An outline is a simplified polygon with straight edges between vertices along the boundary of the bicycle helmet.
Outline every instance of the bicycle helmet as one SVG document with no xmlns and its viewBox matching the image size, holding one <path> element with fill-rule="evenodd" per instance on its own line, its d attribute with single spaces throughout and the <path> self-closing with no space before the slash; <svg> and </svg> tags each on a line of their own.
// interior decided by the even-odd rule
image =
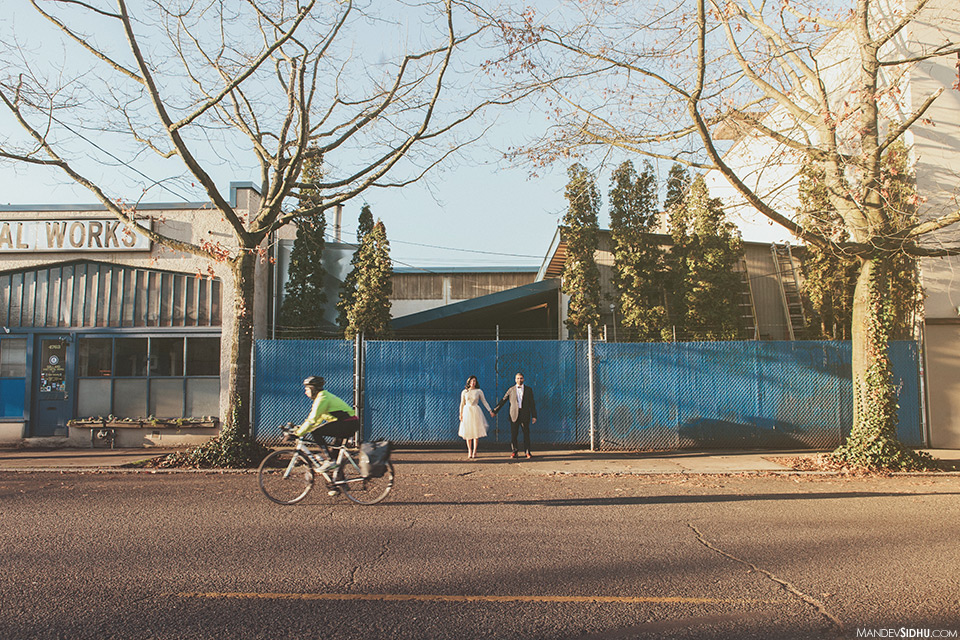
<svg viewBox="0 0 960 640">
<path fill-rule="evenodd" d="M 318 376 L 309 376 L 303 380 L 303 385 L 323 389 L 325 382 L 325 378 Z"/>
</svg>

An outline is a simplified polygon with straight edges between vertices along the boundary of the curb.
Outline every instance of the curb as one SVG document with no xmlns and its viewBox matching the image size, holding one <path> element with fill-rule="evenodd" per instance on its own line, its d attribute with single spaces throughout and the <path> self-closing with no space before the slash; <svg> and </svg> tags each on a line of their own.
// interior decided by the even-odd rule
<svg viewBox="0 0 960 640">
<path fill-rule="evenodd" d="M 546 470 L 539 472 L 529 472 L 533 475 L 575 476 L 717 476 L 721 477 L 760 476 L 839 477 L 846 478 L 917 477 L 960 477 L 960 471 L 926 472 L 896 472 L 877 474 L 854 475 L 833 471 L 765 470 L 719 471 L 698 471 L 685 469 L 674 471 L 584 471 Z M 175 475 L 180 474 L 207 475 L 257 475 L 258 469 L 172 468 L 81 467 L 58 468 L 42 467 L 19 467 L 17 468 L 0 468 L 0 473 L 23 474 L 28 473 L 75 474 Z M 442 475 L 458 475 L 450 472 Z"/>
</svg>

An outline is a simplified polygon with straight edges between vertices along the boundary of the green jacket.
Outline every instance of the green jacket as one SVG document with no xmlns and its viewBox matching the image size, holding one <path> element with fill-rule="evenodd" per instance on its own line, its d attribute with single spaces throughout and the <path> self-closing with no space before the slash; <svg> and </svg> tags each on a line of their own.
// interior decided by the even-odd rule
<svg viewBox="0 0 960 640">
<path fill-rule="evenodd" d="M 352 407 L 330 392 L 323 390 L 315 397 L 310 413 L 302 424 L 293 432 L 300 438 L 326 423 L 338 420 L 331 412 L 338 411 L 346 411 L 351 418 L 357 414 Z"/>
</svg>

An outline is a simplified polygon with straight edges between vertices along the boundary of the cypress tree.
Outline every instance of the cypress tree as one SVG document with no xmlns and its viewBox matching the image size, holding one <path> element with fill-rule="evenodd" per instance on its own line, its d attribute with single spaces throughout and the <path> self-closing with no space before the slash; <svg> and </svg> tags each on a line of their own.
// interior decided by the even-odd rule
<svg viewBox="0 0 960 640">
<path fill-rule="evenodd" d="M 357 234 L 357 241 L 358 247 L 351 259 L 351 268 L 341 286 L 337 305 L 338 313 L 337 323 L 345 336 L 349 324 L 348 311 L 353 307 L 356 294 L 356 290 L 359 273 L 358 265 L 360 261 L 360 248 L 366 235 L 373 229 L 374 221 L 370 206 L 365 204 L 361 209 L 359 216 Z"/>
<path fill-rule="evenodd" d="M 840 250 L 810 246 L 803 264 L 803 291 L 810 310 L 810 328 L 817 337 L 832 339 L 851 339 L 853 298 L 860 266 L 856 258 L 845 256 Z M 879 263 L 883 272 L 883 293 L 890 305 L 888 316 L 890 325 L 887 330 L 892 339 L 910 339 L 922 304 L 918 261 L 904 252 L 894 252 Z M 892 233 L 908 227 L 915 222 L 918 197 L 914 175 L 910 167 L 907 148 L 902 141 L 897 141 L 886 150 L 881 163 L 882 197 Z M 830 204 L 823 178 L 825 171 L 815 163 L 808 161 L 802 166 L 799 186 L 800 218 L 804 226 L 815 229 L 822 235 L 840 244 L 850 239 L 838 213 Z"/>
<path fill-rule="evenodd" d="M 315 337 L 323 323 L 323 312 L 327 299 L 325 288 L 326 272 L 323 265 L 324 237 L 326 226 L 324 211 L 318 209 L 321 203 L 319 192 L 308 186 L 302 186 L 298 198 L 298 210 L 303 213 L 294 219 L 297 230 L 288 268 L 288 279 L 284 288 L 284 296 L 280 311 L 278 334 L 282 337 Z M 323 160 L 313 155 L 304 162 L 301 179 L 304 185 L 311 185 L 321 178 Z"/>
<path fill-rule="evenodd" d="M 664 202 L 664 211 L 669 212 L 683 204 L 690 186 L 691 181 L 689 173 L 680 163 L 674 163 L 669 170 L 666 186 L 667 190 Z"/>
<path fill-rule="evenodd" d="M 919 260 L 903 251 L 896 251 L 882 264 L 887 273 L 891 320 L 890 339 L 914 339 L 914 330 L 922 309 L 922 290 L 920 283 Z M 907 147 L 901 139 L 887 147 L 882 160 L 881 171 L 882 184 L 881 193 L 890 222 L 891 233 L 897 233 L 915 224 L 917 219 L 917 207 L 920 199 L 916 187 L 915 175 L 909 160 Z"/>
<path fill-rule="evenodd" d="M 850 339 L 851 333 L 853 298 L 859 267 L 856 258 L 843 256 L 842 252 L 810 246 L 805 252 L 801 268 L 803 275 L 802 291 L 808 312 L 807 335 L 812 338 L 835 339 Z M 848 240 L 849 236 L 838 213 L 830 204 L 826 187 L 823 180 L 824 170 L 816 164 L 808 160 L 801 168 L 798 189 L 800 208 L 798 217 L 804 227 L 817 230 L 825 236 L 842 243 Z"/>
<path fill-rule="evenodd" d="M 357 275 L 356 288 L 352 306 L 347 311 L 348 325 L 345 332 L 345 337 L 351 339 L 359 333 L 373 339 L 390 337 L 391 333 L 390 295 L 392 291 L 392 266 L 389 253 L 389 244 L 384 223 L 378 220 L 369 233 L 365 234 L 358 251 Z"/>
<path fill-rule="evenodd" d="M 621 325 L 628 330 L 633 338 L 644 341 L 661 340 L 667 327 L 665 302 L 663 251 L 651 236 L 657 225 L 657 209 L 656 180 L 651 163 L 644 162 L 643 170 L 638 176 L 632 162 L 621 163 L 612 176 L 610 195 L 610 225 L 615 266 L 614 282 L 617 292 L 616 304 Z"/>
<path fill-rule="evenodd" d="M 739 303 L 742 293 L 742 283 L 738 265 L 743 256 L 743 246 L 738 229 L 727 220 L 719 199 L 710 198 L 705 181 L 701 175 L 693 180 L 686 202 L 687 218 L 689 225 L 689 242 L 686 256 L 689 287 L 686 292 L 687 308 L 686 322 L 688 334 L 695 340 L 733 339 L 738 336 L 740 325 Z"/>
<path fill-rule="evenodd" d="M 600 279 L 595 257 L 599 240 L 599 230 L 598 215 L 601 199 L 592 174 L 580 164 L 574 164 L 568 170 L 569 179 L 565 192 L 569 207 L 563 221 L 568 253 L 562 276 L 562 291 L 570 297 L 566 324 L 572 337 L 581 339 L 587 337 L 587 326 L 593 326 L 595 332 L 600 327 Z"/>
<path fill-rule="evenodd" d="M 663 340 L 669 340 L 685 334 L 687 317 L 689 281 L 688 256 L 690 250 L 689 223 L 689 213 L 685 204 L 691 181 L 689 173 L 682 165 L 675 163 L 669 171 L 664 209 L 667 220 L 669 233 L 673 243 L 669 253 L 665 258 L 666 274 L 665 278 L 667 294 L 665 298 L 668 326 L 664 332 Z"/>
</svg>

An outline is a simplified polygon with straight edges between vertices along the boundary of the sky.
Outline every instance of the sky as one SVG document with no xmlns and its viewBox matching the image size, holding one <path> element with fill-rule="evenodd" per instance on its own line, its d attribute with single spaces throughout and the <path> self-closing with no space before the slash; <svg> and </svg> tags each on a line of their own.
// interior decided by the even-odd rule
<svg viewBox="0 0 960 640">
<path fill-rule="evenodd" d="M 478 149 L 454 166 L 440 168 L 425 181 L 397 189 L 371 190 L 344 205 L 342 238 L 346 242 L 354 242 L 359 213 L 363 204 L 369 204 L 375 217 L 382 219 L 386 226 L 396 267 L 540 266 L 565 209 L 563 191 L 566 181 L 565 167 L 557 167 L 531 179 L 527 167 L 500 162 L 502 155 L 494 149 Z M 0 165 L 0 203 L 14 205 L 39 204 L 94 204 L 95 200 L 90 192 L 70 183 L 56 171 Z M 231 182 L 256 182 L 258 176 L 251 172 L 235 172 L 227 168 L 216 171 L 217 185 L 226 193 Z M 177 202 L 170 193 L 151 192 L 145 200 L 152 202 Z M 136 189 L 131 188 L 126 195 L 136 197 Z M 189 200 L 200 201 L 202 196 L 197 195 Z M 328 224 L 333 215 L 327 212 Z"/>
<path fill-rule="evenodd" d="M 425 180 L 399 189 L 371 189 L 345 205 L 343 216 L 343 240 L 354 241 L 360 207 L 369 203 L 375 217 L 384 220 L 396 267 L 416 267 L 428 270 L 449 267 L 480 266 L 503 267 L 540 265 L 565 211 L 566 163 L 538 168 L 534 178 L 528 165 L 505 160 L 503 150 L 521 144 L 542 133 L 547 124 L 547 118 L 524 107 L 490 115 L 486 136 L 457 157 L 432 172 Z M 16 166 L 0 161 L 0 203 L 15 205 L 42 204 L 93 204 L 95 197 L 54 169 Z M 134 164 L 138 168 L 123 179 L 112 174 L 109 165 L 101 175 L 110 188 L 110 195 L 135 200 L 141 196 L 142 183 L 186 174 L 180 165 L 125 156 L 122 150 L 114 150 L 107 139 L 88 132 L 105 154 L 116 154 L 117 160 Z M 171 189 L 152 188 L 143 199 L 148 202 L 203 201 L 203 193 L 181 177 L 169 183 Z M 257 173 L 220 159 L 210 164 L 210 171 L 222 193 L 227 193 L 231 182 L 257 182 Z M 15 10 L 0 18 L 0 30 L 14 29 L 13 33 L 40 32 L 49 25 L 31 15 Z M 0 140 L 15 133 L 18 125 L 0 108 Z M 609 169 L 586 163 L 597 174 L 599 191 L 605 196 L 609 188 Z M 66 59 L 71 53 L 52 49 L 44 52 L 54 59 L 58 55 Z M 608 224 L 605 208 L 600 219 L 601 228 Z M 664 176 L 668 165 L 657 167 Z"/>
<path fill-rule="evenodd" d="M 343 240 L 354 241 L 360 207 L 369 203 L 375 217 L 384 220 L 391 243 L 391 254 L 397 267 L 500 266 L 540 266 L 565 209 L 563 194 L 566 178 L 566 166 L 541 168 L 533 179 L 527 166 L 505 161 L 502 149 L 514 145 L 546 124 L 538 114 L 521 111 L 510 113 L 491 113 L 481 124 L 490 128 L 486 136 L 455 158 L 432 171 L 425 180 L 399 189 L 371 189 L 344 205 Z M 88 163 L 88 175 L 98 175 L 97 182 L 106 185 L 111 196 L 133 200 L 140 199 L 144 184 L 171 178 L 164 188 L 152 187 L 143 198 L 144 202 L 195 202 L 207 200 L 203 191 L 191 187 L 183 165 L 133 155 L 113 146 L 104 133 L 85 131 L 107 165 L 105 171 Z M 0 160 L 0 203 L 12 205 L 47 204 L 95 204 L 94 194 L 75 184 L 57 169 L 19 166 Z M 50 56 L 51 68 L 66 67 L 82 56 L 66 48 L 38 47 L 50 25 L 27 8 L 14 6 L 0 18 L 0 32 L 21 37 L 31 56 Z M 259 173 L 219 158 L 207 167 L 222 193 L 228 194 L 230 182 L 258 182 Z M 24 135 L 5 109 L 0 109 L 0 140 Z M 128 163 L 137 167 L 134 171 L 121 165 Z M 417 36 L 403 35 L 404 42 Z"/>
</svg>

